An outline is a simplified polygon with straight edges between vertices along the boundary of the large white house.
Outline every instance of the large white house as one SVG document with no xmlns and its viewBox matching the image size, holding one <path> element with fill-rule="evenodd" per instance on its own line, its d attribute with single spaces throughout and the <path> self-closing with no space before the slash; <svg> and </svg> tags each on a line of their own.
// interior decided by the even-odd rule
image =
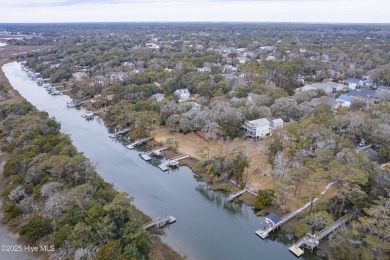
<svg viewBox="0 0 390 260">
<path fill-rule="evenodd" d="M 179 98 L 179 102 L 182 102 L 188 100 L 190 96 L 190 91 L 187 89 L 178 89 L 173 93 Z"/>
<path fill-rule="evenodd" d="M 258 138 L 272 134 L 271 133 L 271 126 L 269 121 L 265 118 L 249 121 L 246 121 L 243 126 L 243 129 L 247 136 L 254 138 Z"/>
</svg>

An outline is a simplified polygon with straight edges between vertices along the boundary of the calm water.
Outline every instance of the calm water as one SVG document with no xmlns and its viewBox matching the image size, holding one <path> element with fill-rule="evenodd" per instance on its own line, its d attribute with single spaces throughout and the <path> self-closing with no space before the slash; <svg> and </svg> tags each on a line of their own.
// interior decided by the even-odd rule
<svg viewBox="0 0 390 260">
<path fill-rule="evenodd" d="M 182 167 L 177 171 L 167 173 L 141 159 L 138 152 L 129 150 L 119 142 L 115 142 L 108 137 L 108 132 L 101 119 L 97 118 L 88 122 L 80 116 L 85 113 L 84 109 L 68 109 L 65 103 L 71 99 L 66 96 L 52 96 L 48 94 L 23 72 L 19 63 L 13 62 L 3 66 L 3 70 L 13 87 L 30 102 L 40 110 L 48 112 L 50 116 L 55 117 L 61 124 L 63 132 L 70 135 L 74 145 L 89 158 L 97 163 L 99 172 L 106 181 L 113 183 L 118 190 L 126 192 L 135 198 L 134 204 L 141 210 L 153 218 L 168 215 L 176 216 L 177 222 L 164 228 L 166 234 L 163 238 L 169 245 L 190 259 L 296 259 L 288 250 L 292 241 L 280 236 L 272 236 L 267 240 L 263 240 L 255 235 L 255 231 L 262 225 L 263 218 L 256 216 L 250 207 L 240 204 L 226 202 L 226 195 L 220 192 L 214 192 L 187 167 Z"/>
</svg>

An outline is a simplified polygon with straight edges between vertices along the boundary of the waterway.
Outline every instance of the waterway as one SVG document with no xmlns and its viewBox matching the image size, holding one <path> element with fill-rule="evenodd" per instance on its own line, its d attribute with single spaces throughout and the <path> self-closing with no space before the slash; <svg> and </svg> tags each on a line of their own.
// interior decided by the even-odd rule
<svg viewBox="0 0 390 260">
<path fill-rule="evenodd" d="M 189 259 L 215 260 L 222 259 L 295 259 L 288 249 L 292 242 L 278 232 L 265 241 L 255 235 L 255 231 L 262 226 L 263 218 L 255 215 L 252 209 L 244 204 L 227 202 L 227 194 L 212 191 L 208 185 L 202 181 L 187 167 L 180 167 L 178 171 L 163 172 L 158 168 L 142 160 L 139 156 L 139 152 L 127 149 L 124 145 L 109 138 L 109 133 L 102 120 L 96 116 L 94 120 L 87 121 L 80 116 L 85 113 L 85 109 L 66 108 L 66 102 L 71 99 L 66 95 L 54 96 L 47 94 L 44 88 L 40 87 L 21 69 L 21 65 L 15 61 L 4 65 L 2 69 L 12 85 L 20 94 L 41 111 L 45 111 L 61 123 L 62 131 L 70 136 L 74 145 L 97 165 L 98 172 L 105 180 L 113 184 L 118 190 L 127 192 L 131 196 L 135 198 L 134 203 L 140 210 L 153 218 L 172 214 L 178 222 L 164 228 L 165 234 L 162 239 L 176 250 L 183 254 Z M 313 255 L 306 255 L 306 259 L 313 259 Z"/>
</svg>

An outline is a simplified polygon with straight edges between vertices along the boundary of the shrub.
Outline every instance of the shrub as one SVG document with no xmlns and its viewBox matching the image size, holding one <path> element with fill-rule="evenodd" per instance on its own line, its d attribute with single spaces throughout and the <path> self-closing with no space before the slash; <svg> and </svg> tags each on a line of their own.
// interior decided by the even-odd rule
<svg viewBox="0 0 390 260">
<path fill-rule="evenodd" d="M 22 227 L 20 234 L 28 236 L 26 237 L 32 241 L 36 241 L 41 238 L 51 233 L 52 231 L 52 227 L 50 221 L 50 219 L 39 216 L 35 216 L 30 219 L 29 223 Z"/>
<path fill-rule="evenodd" d="M 271 205 L 274 196 L 272 191 L 268 190 L 264 191 L 265 190 L 259 190 L 257 195 L 255 199 L 255 209 L 257 210 L 261 210 L 267 206 Z"/>
</svg>

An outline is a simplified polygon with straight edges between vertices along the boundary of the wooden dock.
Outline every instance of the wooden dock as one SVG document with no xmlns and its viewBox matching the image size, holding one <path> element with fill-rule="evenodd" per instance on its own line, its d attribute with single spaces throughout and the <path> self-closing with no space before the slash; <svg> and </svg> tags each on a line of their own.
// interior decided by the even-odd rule
<svg viewBox="0 0 390 260">
<path fill-rule="evenodd" d="M 177 221 L 176 220 L 172 215 L 162 218 L 160 217 L 156 219 L 144 224 L 143 227 L 145 229 L 147 229 L 151 227 L 155 226 L 159 228 L 161 228 L 168 224 L 171 224 Z"/>
<path fill-rule="evenodd" d="M 244 189 L 240 191 L 235 193 L 230 194 L 228 198 L 228 201 L 231 201 L 237 197 L 248 191 L 247 189 Z"/>
<path fill-rule="evenodd" d="M 152 160 L 151 159 L 151 157 L 146 153 L 144 154 L 140 154 L 141 158 L 146 161 Z"/>
<path fill-rule="evenodd" d="M 167 147 L 160 147 L 162 148 L 158 148 L 144 153 L 140 154 L 141 158 L 145 160 L 146 161 L 147 161 L 151 160 L 151 156 L 153 155 L 158 156 L 162 156 L 162 151 L 166 150 L 167 149 L 169 148 Z"/>
<path fill-rule="evenodd" d="M 302 238 L 289 248 L 289 249 L 292 253 L 298 257 L 299 257 L 304 254 L 304 250 L 302 249 L 306 248 L 312 251 L 313 251 L 314 248 L 318 247 L 319 244 L 321 240 L 322 239 L 338 228 L 345 223 L 354 216 L 356 212 L 354 211 L 353 211 L 338 220 L 331 225 L 327 227 L 320 231 L 318 235 L 307 234 L 307 235 Z"/>
<path fill-rule="evenodd" d="M 325 188 L 320 194 L 320 195 L 307 203 L 302 207 L 298 209 L 295 211 L 289 213 L 282 217 L 280 221 L 274 225 L 266 227 L 265 229 L 260 229 L 255 232 L 257 235 L 263 239 L 265 239 L 271 231 L 273 231 L 288 221 L 293 218 L 307 208 L 313 203 L 313 204 L 317 201 L 318 201 L 321 196 L 326 193 L 326 192 L 334 183 L 335 182 L 330 182 Z"/>
<path fill-rule="evenodd" d="M 147 137 L 145 138 L 144 138 L 136 140 L 132 143 L 126 146 L 129 149 L 133 149 L 137 146 L 142 144 L 152 139 L 152 137 Z"/>
<path fill-rule="evenodd" d="M 131 129 L 127 128 L 116 132 L 109 135 L 110 138 L 117 138 L 117 137 L 126 133 L 130 131 L 130 130 Z"/>
<path fill-rule="evenodd" d="M 190 156 L 187 154 L 183 154 L 169 159 L 165 162 L 157 166 L 163 171 L 167 171 L 169 166 L 177 166 L 179 165 L 179 161 L 183 159 L 187 158 Z"/>
</svg>

